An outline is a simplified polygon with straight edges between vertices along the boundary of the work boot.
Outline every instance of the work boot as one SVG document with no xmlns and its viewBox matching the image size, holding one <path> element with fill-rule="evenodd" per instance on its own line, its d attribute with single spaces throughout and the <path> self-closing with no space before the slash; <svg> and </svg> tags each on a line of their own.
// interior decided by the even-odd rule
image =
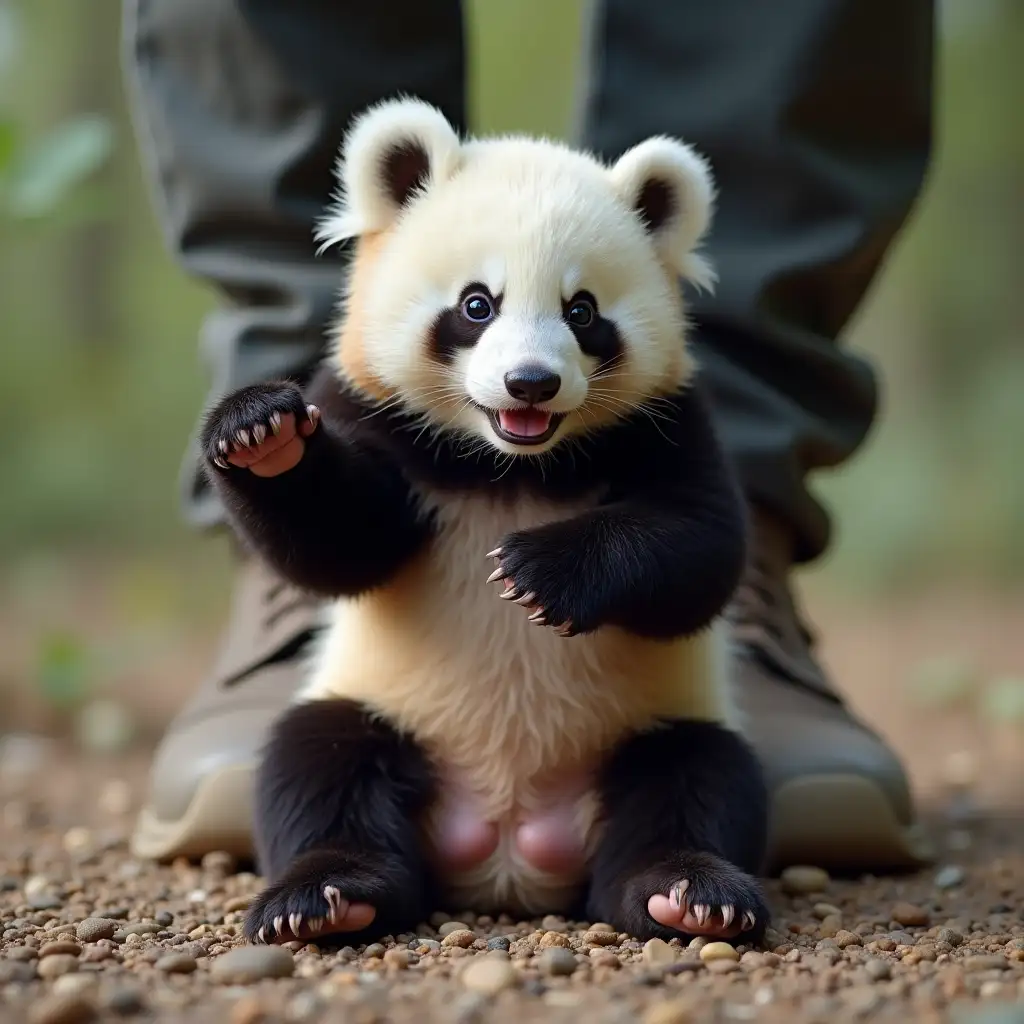
<svg viewBox="0 0 1024 1024">
<path fill-rule="evenodd" d="M 881 869 L 919 866 L 931 855 L 915 819 L 905 775 L 896 757 L 877 736 L 851 714 L 833 690 L 811 653 L 811 637 L 798 618 L 788 584 L 792 553 L 785 532 L 765 516 L 755 512 L 751 563 L 728 614 L 739 646 L 738 703 L 747 716 L 750 736 L 765 764 L 773 794 L 773 821 L 770 866 L 776 869 L 796 861 L 834 869 Z M 170 727 L 155 756 L 147 805 L 141 811 L 132 840 L 133 854 L 147 858 L 198 857 L 217 848 L 247 859 L 251 856 L 252 775 L 269 724 L 282 711 L 302 681 L 302 655 L 318 624 L 318 604 L 279 579 L 253 558 L 242 567 L 221 658 L 213 673 Z"/>
<path fill-rule="evenodd" d="M 213 850 L 225 850 L 246 861 L 252 857 L 253 772 L 270 723 L 283 711 L 303 680 L 303 652 L 316 633 L 320 603 L 289 585 L 255 558 L 242 561 L 221 653 L 212 672 L 171 725 L 157 749 L 151 771 L 147 801 L 138 818 L 131 842 L 132 853 L 141 858 L 167 859 L 179 856 L 197 858 Z"/>
<path fill-rule="evenodd" d="M 795 863 L 812 864 L 838 871 L 877 870 L 921 867 L 933 858 L 931 845 L 915 817 L 908 781 L 900 761 L 882 739 L 849 711 L 813 655 L 814 637 L 799 615 L 789 583 L 794 548 L 787 530 L 769 515 L 755 508 L 752 515 L 750 557 L 744 577 L 727 612 L 739 660 L 735 668 L 736 702 L 744 716 L 744 727 L 764 765 L 772 795 L 770 871 Z"/>
</svg>

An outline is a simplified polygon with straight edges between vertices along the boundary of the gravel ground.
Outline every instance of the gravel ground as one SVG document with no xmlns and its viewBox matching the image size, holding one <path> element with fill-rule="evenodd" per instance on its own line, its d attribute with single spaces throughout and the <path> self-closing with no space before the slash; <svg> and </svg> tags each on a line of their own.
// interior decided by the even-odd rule
<svg viewBox="0 0 1024 1024">
<path fill-rule="evenodd" d="M 877 1020 L 1024 1022 L 1024 820 L 934 821 L 945 851 L 943 864 L 921 875 L 837 880 L 814 868 L 793 870 L 768 885 L 776 919 L 762 950 L 635 942 L 599 922 L 490 920 L 453 907 L 436 915 L 417 933 L 365 948 L 321 952 L 315 945 L 247 948 L 237 936 L 246 904 L 260 883 L 221 853 L 208 854 L 202 864 L 159 866 L 131 859 L 125 842 L 145 768 L 145 760 L 88 761 L 50 752 L 44 770 L 30 772 L 16 791 L 0 792 L 4 813 L 0 836 L 0 1021 L 65 1024 L 98 1020 L 251 1024 L 328 1020 L 360 1024 L 501 1021 L 577 1021 L 614 1024 L 685 1024 L 692 1021 L 809 1021 Z"/>
</svg>

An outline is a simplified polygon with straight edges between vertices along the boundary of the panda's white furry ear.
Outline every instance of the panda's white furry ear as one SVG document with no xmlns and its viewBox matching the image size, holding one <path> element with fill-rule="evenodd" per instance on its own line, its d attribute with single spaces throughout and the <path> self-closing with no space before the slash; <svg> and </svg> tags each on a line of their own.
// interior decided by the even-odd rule
<svg viewBox="0 0 1024 1024">
<path fill-rule="evenodd" d="M 336 173 L 340 186 L 338 198 L 320 224 L 316 237 L 327 247 L 353 237 L 386 229 L 411 199 L 431 185 L 450 176 L 457 167 L 461 142 L 453 127 L 437 108 L 416 99 L 399 99 L 384 102 L 368 109 L 354 121 L 343 143 Z"/>
<path fill-rule="evenodd" d="M 659 255 L 668 268 L 701 288 L 712 290 L 716 279 L 714 271 L 709 262 L 695 251 L 710 224 L 714 203 L 714 185 L 711 170 L 706 160 L 686 143 L 664 136 L 655 136 L 640 143 L 623 154 L 610 170 L 613 182 L 626 202 L 640 217 L 653 240 Z"/>
</svg>

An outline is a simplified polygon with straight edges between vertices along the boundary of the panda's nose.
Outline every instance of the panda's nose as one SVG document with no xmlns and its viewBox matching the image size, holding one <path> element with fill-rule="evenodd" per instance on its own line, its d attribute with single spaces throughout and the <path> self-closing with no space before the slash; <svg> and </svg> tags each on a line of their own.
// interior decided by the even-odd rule
<svg viewBox="0 0 1024 1024">
<path fill-rule="evenodd" d="M 505 386 L 510 396 L 518 400 L 534 404 L 550 400 L 558 393 L 561 383 L 561 377 L 542 365 L 534 364 L 526 364 L 508 372 L 504 377 Z"/>
</svg>

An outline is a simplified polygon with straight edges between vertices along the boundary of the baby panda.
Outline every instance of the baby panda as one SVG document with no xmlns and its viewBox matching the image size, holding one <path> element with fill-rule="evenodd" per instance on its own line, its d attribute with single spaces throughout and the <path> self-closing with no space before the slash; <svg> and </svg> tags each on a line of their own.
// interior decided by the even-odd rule
<svg viewBox="0 0 1024 1024">
<path fill-rule="evenodd" d="M 240 538 L 293 583 L 327 598 L 327 619 L 303 690 L 272 728 L 257 770 L 254 829 L 258 864 L 269 883 L 249 910 L 244 934 L 257 943 L 331 938 L 353 944 L 412 930 L 437 907 L 602 920 L 641 939 L 704 936 L 755 943 L 769 920 L 757 874 L 767 845 L 767 797 L 760 766 L 738 729 L 720 617 L 743 571 L 746 521 L 743 500 L 714 433 L 690 352 L 681 282 L 710 287 L 713 271 L 695 250 L 712 216 L 713 184 L 705 161 L 679 140 L 650 137 L 609 165 L 559 143 L 523 137 L 461 139 L 439 110 L 402 98 L 373 107 L 356 120 L 341 149 L 339 196 L 319 228 L 324 245 L 351 244 L 340 319 L 324 362 L 304 387 L 284 381 L 245 387 L 223 398 L 208 415 L 201 437 L 211 479 Z"/>
</svg>

